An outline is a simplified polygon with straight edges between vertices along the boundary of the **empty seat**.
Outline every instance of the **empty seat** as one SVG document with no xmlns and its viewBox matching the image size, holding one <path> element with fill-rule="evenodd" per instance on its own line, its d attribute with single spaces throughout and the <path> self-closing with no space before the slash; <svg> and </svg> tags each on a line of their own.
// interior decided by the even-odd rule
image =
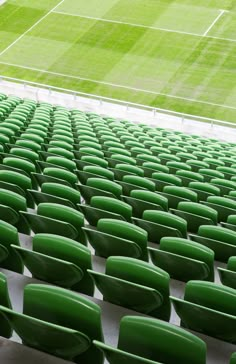
<svg viewBox="0 0 236 364">
<path fill-rule="evenodd" d="M 214 252 L 207 247 L 183 238 L 165 237 L 160 240 L 160 249 L 149 248 L 151 258 L 154 264 L 169 273 L 172 278 L 186 282 L 195 279 L 214 281 Z"/>
<path fill-rule="evenodd" d="M 175 216 L 167 212 L 163 211 L 146 210 L 143 213 L 142 219 L 137 218 L 133 218 L 136 225 L 147 231 L 148 235 L 148 241 L 155 243 L 159 243 L 161 238 L 166 236 L 185 237 L 187 236 L 187 222 L 183 219 L 177 216 Z"/>
<path fill-rule="evenodd" d="M 226 268 L 218 267 L 218 269 L 220 277 L 222 284 L 223 284 L 232 288 L 236 289 L 236 258 L 235 256 L 231 256 L 233 257 L 230 257 L 227 263 L 227 267 Z"/>
<path fill-rule="evenodd" d="M 190 189 L 185 187 L 173 186 L 165 186 L 163 190 L 162 195 L 166 197 L 168 200 L 169 207 L 172 208 L 176 209 L 180 201 L 181 202 L 186 202 L 188 201 L 197 202 L 197 196 L 196 192 L 195 192 Z"/>
<path fill-rule="evenodd" d="M 49 234 L 36 234 L 32 240 L 32 250 L 25 249 L 19 246 L 11 245 L 16 252 L 20 255 L 25 265 L 31 273 L 34 278 L 77 291 L 93 296 L 94 286 L 92 279 L 88 274 L 86 269 L 91 269 L 92 265 L 91 260 L 91 253 L 89 249 L 76 241 L 59 235 Z"/>
<path fill-rule="evenodd" d="M 135 189 L 143 189 L 148 190 L 154 192 L 156 188 L 154 182 L 146 178 L 133 175 L 127 175 L 123 177 L 122 181 L 119 182 L 123 188 L 123 193 L 126 195 L 130 195 L 131 191 Z"/>
<path fill-rule="evenodd" d="M 126 316 L 122 318 L 120 325 L 118 348 L 111 347 L 95 340 L 94 344 L 104 352 L 107 359 L 110 364 L 124 364 L 128 363 L 137 364 L 157 364 L 161 363 L 170 364 L 174 364 L 178 363 L 185 364 L 206 364 L 206 343 L 192 334 L 180 328 L 160 320 L 150 318 L 135 316 Z"/>
<path fill-rule="evenodd" d="M 211 196 L 207 198 L 207 201 L 204 201 L 204 204 L 215 209 L 218 213 L 218 222 L 226 222 L 229 215 L 231 215 L 236 214 L 236 201 L 223 197 L 215 196 Z"/>
<path fill-rule="evenodd" d="M 122 192 L 122 188 L 118 183 L 102 178 L 89 178 L 86 183 L 86 185 L 76 185 L 79 190 L 85 201 L 89 204 L 92 197 L 95 196 L 104 196 L 116 198 L 120 199 Z"/>
<path fill-rule="evenodd" d="M 82 228 L 84 225 L 84 216 L 78 211 L 73 208 L 58 204 L 54 203 L 42 203 L 38 205 L 37 211 L 37 215 L 29 212 L 22 212 L 23 217 L 24 217 L 34 233 L 48 233 L 61 235 L 69 238 L 77 240 L 86 246 L 86 239 Z"/>
<path fill-rule="evenodd" d="M 169 274 L 158 268 L 150 265 L 149 263 L 126 257 L 109 257 L 106 262 L 106 272 L 104 274 L 89 270 L 89 272 L 92 276 L 98 289 L 102 292 L 104 300 L 118 305 L 168 321 L 170 317 L 169 286 Z"/>
<path fill-rule="evenodd" d="M 144 211 L 147 210 L 163 210 L 167 211 L 168 207 L 168 200 L 163 196 L 157 193 L 156 193 L 149 191 L 135 189 L 131 191 L 130 196 L 122 196 L 123 200 L 129 204 L 132 208 L 132 215 L 135 217 L 142 217 Z"/>
<path fill-rule="evenodd" d="M 90 243 L 95 250 L 96 255 L 103 256 L 101 257 L 118 256 L 116 255 L 132 257 L 147 261 L 148 260 L 147 247 L 147 232 L 144 230 L 130 223 L 124 221 L 109 219 L 100 219 L 97 225 L 97 229 L 92 229 L 89 227 L 85 227 L 84 230 Z"/>
<path fill-rule="evenodd" d="M 176 176 L 167 173 L 163 173 L 159 172 L 159 173 L 156 172 L 152 174 L 152 180 L 155 182 L 156 186 L 156 190 L 161 191 L 163 191 L 164 187 L 169 186 L 182 186 L 182 184 L 181 179 Z"/>
<path fill-rule="evenodd" d="M 216 210 L 208 206 L 204 206 L 203 204 L 192 202 L 180 202 L 178 205 L 177 209 L 171 209 L 171 212 L 180 217 L 184 218 L 187 222 L 187 229 L 188 231 L 196 233 L 201 225 L 217 225 L 218 218 L 218 214 Z"/>
<path fill-rule="evenodd" d="M 236 343 L 236 332 L 235 328 L 236 316 L 236 291 L 231 288 L 210 282 L 198 281 L 191 281 L 186 284 L 184 298 L 182 299 L 171 297 L 173 303 L 176 311 L 181 319 L 181 325 L 189 329 L 233 343 Z"/>
<path fill-rule="evenodd" d="M 217 187 L 212 185 L 212 184 L 204 182 L 190 182 L 188 187 L 193 191 L 197 193 L 199 202 L 200 201 L 205 201 L 210 196 L 215 196 L 215 195 L 219 196 L 220 194 L 220 189 Z"/>
<path fill-rule="evenodd" d="M 198 234 L 196 235 L 190 234 L 190 238 L 195 241 L 208 247 L 215 252 L 215 259 L 226 263 L 230 256 L 236 255 L 236 232 L 230 230 L 219 226 L 204 225 L 199 227 Z"/>
<path fill-rule="evenodd" d="M 203 182 L 204 180 L 203 176 L 199 173 L 190 171 L 188 170 L 184 170 L 180 169 L 176 171 L 176 176 L 181 179 L 182 183 L 182 185 L 186 187 L 188 186 L 190 182 L 199 181 L 199 182 Z"/>
<path fill-rule="evenodd" d="M 0 247 L 1 267 L 4 268 L 14 271 L 18 273 L 22 273 L 23 271 L 23 263 L 21 259 L 11 246 L 11 244 L 17 245 L 18 246 L 20 245 L 19 240 L 17 228 L 13 226 L 2 220 L 0 220 Z"/>
<path fill-rule="evenodd" d="M 224 195 L 236 190 L 236 182 L 228 180 L 221 178 L 212 178 L 210 182 L 213 185 L 219 188 L 222 196 L 223 195 Z"/>
<path fill-rule="evenodd" d="M 132 211 L 132 207 L 128 204 L 122 201 L 112 198 L 104 196 L 93 196 L 90 201 L 90 205 L 81 204 L 77 204 L 78 208 L 84 215 L 89 224 L 93 226 L 96 226 L 100 218 L 104 218 L 119 219 L 127 221 L 131 221 Z"/>
<path fill-rule="evenodd" d="M 100 364 L 103 364 L 103 355 L 92 343 L 93 340 L 103 341 L 103 337 L 101 323 L 101 316 L 100 307 L 91 301 L 74 292 L 58 287 L 36 284 L 30 284 L 25 287 L 24 292 L 24 303 L 23 314 L 14 311 L 2 306 L 0 308 L 1 313 L 7 318 L 16 332 L 21 338 L 24 344 L 39 350 L 44 351 L 62 358 L 76 362 L 90 363 L 95 361 Z"/>
</svg>

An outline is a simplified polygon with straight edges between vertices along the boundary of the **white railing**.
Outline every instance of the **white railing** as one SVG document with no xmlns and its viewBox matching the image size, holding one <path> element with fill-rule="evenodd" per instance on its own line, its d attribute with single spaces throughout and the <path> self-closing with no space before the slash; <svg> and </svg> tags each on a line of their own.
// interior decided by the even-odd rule
<svg viewBox="0 0 236 364">
<path fill-rule="evenodd" d="M 47 101 L 58 105 L 64 102 L 64 105 L 70 108 L 75 107 L 79 107 L 83 105 L 84 109 L 91 110 L 116 117 L 118 114 L 122 118 L 130 116 L 133 120 L 138 122 L 143 121 L 147 121 L 151 125 L 155 125 L 158 119 L 158 123 L 162 122 L 161 126 L 180 129 L 184 130 L 183 126 L 188 127 L 188 132 L 199 132 L 199 130 L 195 130 L 195 126 L 200 123 L 202 130 L 210 129 L 213 136 L 221 137 L 223 128 L 229 136 L 231 132 L 231 141 L 236 141 L 236 123 L 188 114 L 149 106 L 91 94 L 38 83 L 0 75 L 0 92 L 7 90 L 8 94 L 13 93 L 25 97 L 33 97 L 38 101 Z M 137 116 L 136 120 L 133 118 L 135 109 Z M 218 129 L 218 134 L 214 135 L 213 130 Z"/>
</svg>

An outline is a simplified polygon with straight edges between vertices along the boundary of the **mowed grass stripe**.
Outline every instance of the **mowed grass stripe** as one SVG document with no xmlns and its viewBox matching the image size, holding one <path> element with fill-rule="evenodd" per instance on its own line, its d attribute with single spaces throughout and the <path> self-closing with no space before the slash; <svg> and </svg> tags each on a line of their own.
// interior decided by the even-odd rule
<svg viewBox="0 0 236 364">
<path fill-rule="evenodd" d="M 18 1 L 8 1 L 0 7 L 0 53 L 11 44 L 20 36 L 28 30 L 52 8 L 60 1 L 56 0 L 50 0 L 46 3 L 44 8 L 38 8 L 33 6 L 39 1 L 31 0 L 31 6 L 25 6 L 24 7 L 24 1 L 20 1 L 21 6 Z"/>
</svg>

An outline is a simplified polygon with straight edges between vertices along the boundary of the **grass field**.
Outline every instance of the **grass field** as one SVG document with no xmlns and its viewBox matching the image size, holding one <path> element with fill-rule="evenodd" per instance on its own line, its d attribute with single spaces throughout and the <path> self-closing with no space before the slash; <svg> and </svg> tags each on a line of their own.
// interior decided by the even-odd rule
<svg viewBox="0 0 236 364">
<path fill-rule="evenodd" d="M 225 120 L 236 121 L 236 0 L 230 0 L 61 0 L 10 0 L 0 7 L 0 74 L 75 90 L 173 110 Z"/>
</svg>

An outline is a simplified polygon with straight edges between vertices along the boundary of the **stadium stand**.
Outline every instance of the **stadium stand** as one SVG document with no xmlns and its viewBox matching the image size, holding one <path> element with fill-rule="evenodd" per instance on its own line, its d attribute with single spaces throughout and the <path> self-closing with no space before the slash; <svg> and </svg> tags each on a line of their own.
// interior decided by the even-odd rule
<svg viewBox="0 0 236 364">
<path fill-rule="evenodd" d="M 0 321 L 0 362 L 6 364 L 41 362 L 52 364 L 75 362 L 81 364 L 142 364 L 217 364 L 236 363 L 236 290 L 236 144 L 122 120 L 33 100 L 0 94 Z"/>
</svg>

